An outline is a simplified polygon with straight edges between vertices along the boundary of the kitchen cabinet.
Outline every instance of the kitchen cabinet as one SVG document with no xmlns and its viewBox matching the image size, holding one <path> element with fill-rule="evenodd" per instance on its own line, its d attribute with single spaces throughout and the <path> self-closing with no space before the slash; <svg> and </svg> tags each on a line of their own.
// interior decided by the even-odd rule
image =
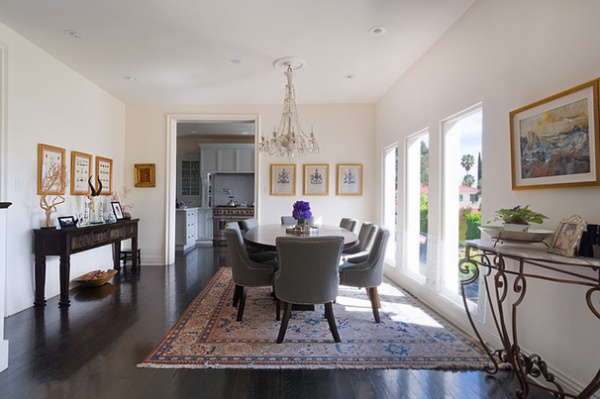
<svg viewBox="0 0 600 399">
<path fill-rule="evenodd" d="M 185 209 L 176 209 L 176 237 L 175 242 L 176 246 L 176 250 L 186 252 L 186 251 L 195 247 L 198 233 L 198 208 L 189 208 Z"/>
<path fill-rule="evenodd" d="M 254 172 L 255 144 L 200 144 L 200 159 L 201 171 L 213 173 L 218 172 L 226 173 L 243 172 Z"/>
<path fill-rule="evenodd" d="M 213 233 L 213 212 L 212 208 L 198 208 L 198 241 L 209 241 L 212 245 Z"/>
<path fill-rule="evenodd" d="M 178 153 L 177 158 L 178 165 L 177 170 L 177 197 L 178 201 L 182 201 L 189 205 L 193 206 L 200 205 L 201 193 L 201 168 L 199 154 L 189 153 Z"/>
</svg>

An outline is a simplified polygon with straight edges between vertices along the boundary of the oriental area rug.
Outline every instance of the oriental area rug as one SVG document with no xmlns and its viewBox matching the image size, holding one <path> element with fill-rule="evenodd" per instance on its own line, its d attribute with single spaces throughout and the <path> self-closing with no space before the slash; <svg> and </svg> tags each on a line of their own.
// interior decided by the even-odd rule
<svg viewBox="0 0 600 399">
<path fill-rule="evenodd" d="M 233 285 L 230 268 L 226 267 L 219 270 L 158 345 L 137 367 L 166 368 L 327 369 L 345 368 L 364 369 L 411 369 L 482 370 L 489 359 L 478 343 L 459 332 L 421 306 L 410 296 L 387 282 L 379 286 L 381 324 L 374 323 L 371 306 L 364 289 L 340 286 L 339 296 L 332 307 L 342 342 L 334 343 L 321 304 L 313 311 L 299 310 L 293 311 L 283 344 L 275 343 L 281 323 L 275 319 L 275 304 L 269 287 L 249 287 L 242 323 L 236 320 L 237 310 L 232 305 Z"/>
</svg>

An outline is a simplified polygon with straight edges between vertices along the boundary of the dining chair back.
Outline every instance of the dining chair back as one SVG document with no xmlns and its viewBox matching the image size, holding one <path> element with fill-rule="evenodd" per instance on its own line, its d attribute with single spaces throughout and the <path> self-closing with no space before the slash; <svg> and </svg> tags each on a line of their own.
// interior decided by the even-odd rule
<svg viewBox="0 0 600 399">
<path fill-rule="evenodd" d="M 281 216 L 281 224 L 284 225 L 292 225 L 296 224 L 296 220 L 291 216 Z"/>
<path fill-rule="evenodd" d="M 278 300 L 284 303 L 284 312 L 277 341 L 279 343 L 283 341 L 291 314 L 291 304 L 324 304 L 326 317 L 335 342 L 340 342 L 339 334 L 334 320 L 332 303 L 337 298 L 339 281 L 338 267 L 344 240 L 342 236 L 322 236 L 320 237 L 277 237 L 276 244 L 279 268 L 274 276 L 275 294 Z"/>
<path fill-rule="evenodd" d="M 245 219 L 238 222 L 239 226 L 242 231 L 246 231 L 259 225 L 258 220 L 255 218 L 248 218 L 250 219 Z"/>
<path fill-rule="evenodd" d="M 246 250 L 238 223 L 234 222 L 226 224 L 225 233 L 230 255 L 233 279 L 235 286 L 233 301 L 233 305 L 238 307 L 237 321 L 242 321 L 243 314 L 245 306 L 247 293 L 247 287 L 273 286 L 274 280 L 274 273 L 277 267 L 276 261 L 266 262 L 262 263 L 256 262 L 250 259 Z"/>
<path fill-rule="evenodd" d="M 356 227 L 358 223 L 358 220 L 349 218 L 342 218 L 340 222 L 339 226 L 348 230 L 354 232 Z"/>
<path fill-rule="evenodd" d="M 365 221 L 361 226 L 358 237 L 359 245 L 344 250 L 342 256 L 344 261 L 355 263 L 359 263 L 366 260 L 370 252 L 374 242 L 376 234 L 379 229 L 379 225 Z"/>
<path fill-rule="evenodd" d="M 345 262 L 339 267 L 340 279 L 340 285 L 350 286 L 360 288 L 366 288 L 371 303 L 374 316 L 376 322 L 380 324 L 379 306 L 380 308 L 379 297 L 377 287 L 383 282 L 383 275 L 385 251 L 390 232 L 384 228 L 380 228 L 376 233 L 374 242 L 365 261 L 358 263 Z"/>
</svg>

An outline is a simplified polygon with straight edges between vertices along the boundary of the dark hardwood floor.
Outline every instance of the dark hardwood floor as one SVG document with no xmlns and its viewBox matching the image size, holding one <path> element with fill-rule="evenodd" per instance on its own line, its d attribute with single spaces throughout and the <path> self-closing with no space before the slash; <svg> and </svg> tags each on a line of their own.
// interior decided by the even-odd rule
<svg viewBox="0 0 600 399">
<path fill-rule="evenodd" d="M 457 399 L 512 398 L 518 385 L 512 373 L 505 371 L 493 376 L 480 372 L 449 372 L 425 370 L 254 370 L 146 369 L 135 367 L 153 348 L 165 334 L 218 268 L 228 265 L 226 248 L 199 248 L 179 257 L 173 267 L 142 267 L 139 272 L 133 272 L 129 266 L 114 278 L 111 284 L 92 288 L 78 287 L 70 290 L 72 305 L 66 310 L 58 309 L 58 297 L 50 298 L 45 308 L 31 308 L 5 319 L 5 336 L 9 341 L 9 368 L 0 374 L 0 398 L 323 398 L 453 398 Z M 551 398 L 548 394 L 534 390 L 528 397 L 538 399 Z"/>
</svg>

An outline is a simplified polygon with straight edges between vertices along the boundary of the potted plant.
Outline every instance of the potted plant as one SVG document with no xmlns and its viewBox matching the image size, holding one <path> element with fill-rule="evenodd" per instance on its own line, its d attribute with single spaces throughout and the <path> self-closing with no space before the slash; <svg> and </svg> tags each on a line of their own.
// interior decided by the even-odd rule
<svg viewBox="0 0 600 399">
<path fill-rule="evenodd" d="M 519 205 L 513 208 L 501 208 L 493 212 L 495 217 L 494 217 L 493 221 L 503 221 L 504 228 L 507 230 L 518 231 L 526 231 L 531 223 L 542 224 L 544 219 L 549 219 L 544 215 L 529 209 L 529 205 L 523 207 Z"/>
</svg>

